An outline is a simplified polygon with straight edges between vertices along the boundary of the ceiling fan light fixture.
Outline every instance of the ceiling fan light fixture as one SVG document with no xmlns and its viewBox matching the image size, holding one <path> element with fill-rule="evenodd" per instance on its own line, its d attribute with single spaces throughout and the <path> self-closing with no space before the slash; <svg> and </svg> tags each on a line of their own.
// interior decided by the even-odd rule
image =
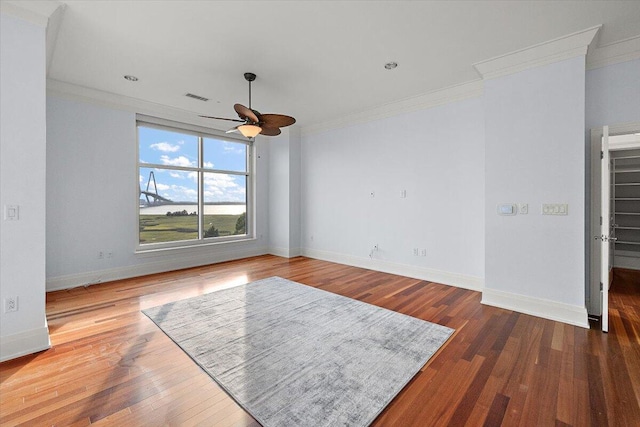
<svg viewBox="0 0 640 427">
<path fill-rule="evenodd" d="M 244 124 L 237 127 L 238 131 L 244 136 L 248 138 L 253 138 L 259 134 L 262 130 L 263 129 L 259 126 L 254 124 Z"/>
</svg>

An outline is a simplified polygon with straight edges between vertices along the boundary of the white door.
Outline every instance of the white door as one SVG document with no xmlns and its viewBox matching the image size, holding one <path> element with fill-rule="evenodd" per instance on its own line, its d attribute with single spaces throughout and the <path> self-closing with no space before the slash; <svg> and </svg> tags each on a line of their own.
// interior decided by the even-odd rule
<svg viewBox="0 0 640 427">
<path fill-rule="evenodd" d="M 610 175 L 609 130 L 608 126 L 603 126 L 603 132 L 601 152 L 601 226 L 599 239 L 601 247 L 601 273 L 600 278 L 602 309 L 602 332 L 608 332 L 608 302 L 609 280 L 611 268 L 610 255 L 610 181 Z"/>
</svg>

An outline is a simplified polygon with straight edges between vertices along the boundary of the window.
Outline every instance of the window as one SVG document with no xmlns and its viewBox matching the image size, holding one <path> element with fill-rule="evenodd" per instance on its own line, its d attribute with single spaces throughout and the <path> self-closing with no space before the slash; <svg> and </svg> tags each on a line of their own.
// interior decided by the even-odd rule
<svg viewBox="0 0 640 427">
<path fill-rule="evenodd" d="M 241 239 L 251 236 L 249 217 L 251 210 L 249 193 L 252 181 L 251 164 L 251 146 L 248 142 L 218 135 L 196 126 L 173 124 L 169 126 L 159 119 L 148 121 L 139 120 L 137 124 L 138 139 L 139 233 L 139 246 L 171 247 Z"/>
</svg>

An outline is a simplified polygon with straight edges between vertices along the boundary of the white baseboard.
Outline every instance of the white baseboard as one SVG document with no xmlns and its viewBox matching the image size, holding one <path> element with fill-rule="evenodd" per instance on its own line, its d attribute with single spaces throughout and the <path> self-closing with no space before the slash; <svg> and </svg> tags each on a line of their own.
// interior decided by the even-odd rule
<svg viewBox="0 0 640 427">
<path fill-rule="evenodd" d="M 303 253 L 302 252 L 300 248 L 289 248 L 273 247 L 269 247 L 269 251 L 268 252 L 273 255 L 287 258 L 291 258 L 299 256 Z"/>
<path fill-rule="evenodd" d="M 498 307 L 551 320 L 565 323 L 586 328 L 589 328 L 586 306 L 576 306 L 563 303 L 496 290 L 488 288 L 484 288 L 482 296 L 482 304 Z"/>
<path fill-rule="evenodd" d="M 7 336 L 0 337 L 0 362 L 16 358 L 48 349 L 51 347 L 49 336 L 48 328 L 45 324 L 45 327 L 25 331 L 20 333 Z"/>
<path fill-rule="evenodd" d="M 621 253 L 616 252 L 616 255 L 614 261 L 614 267 L 635 270 L 640 270 L 640 256 L 636 255 L 637 254 L 628 255 Z"/>
<path fill-rule="evenodd" d="M 302 248 L 301 254 L 308 257 L 353 266 L 377 271 L 409 277 L 453 286 L 476 291 L 482 291 L 484 283 L 483 278 L 475 276 L 466 275 L 421 267 L 391 262 L 374 258 L 366 258 L 332 252 L 306 248 Z"/>
<path fill-rule="evenodd" d="M 219 252 L 191 250 L 180 254 L 173 252 L 159 252 L 155 255 L 146 253 L 140 256 L 144 259 L 154 258 L 154 260 L 134 265 L 68 275 L 47 278 L 46 288 L 47 292 L 66 289 L 98 283 L 124 279 L 158 273 L 218 263 L 267 254 L 269 251 L 264 247 L 220 251 Z"/>
</svg>

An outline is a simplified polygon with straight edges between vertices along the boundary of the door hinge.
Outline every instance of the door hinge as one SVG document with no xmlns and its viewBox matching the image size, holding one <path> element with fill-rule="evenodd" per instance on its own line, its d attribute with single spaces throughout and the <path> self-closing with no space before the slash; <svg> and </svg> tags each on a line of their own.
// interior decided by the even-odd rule
<svg viewBox="0 0 640 427">
<path fill-rule="evenodd" d="M 604 154 L 602 150 L 600 154 L 601 154 L 601 159 L 605 158 L 604 157 Z"/>
<path fill-rule="evenodd" d="M 603 291 L 603 284 L 604 283 L 600 282 L 600 291 Z"/>
<path fill-rule="evenodd" d="M 600 217 L 600 223 L 601 227 L 603 223 L 603 219 L 601 215 Z"/>
</svg>

